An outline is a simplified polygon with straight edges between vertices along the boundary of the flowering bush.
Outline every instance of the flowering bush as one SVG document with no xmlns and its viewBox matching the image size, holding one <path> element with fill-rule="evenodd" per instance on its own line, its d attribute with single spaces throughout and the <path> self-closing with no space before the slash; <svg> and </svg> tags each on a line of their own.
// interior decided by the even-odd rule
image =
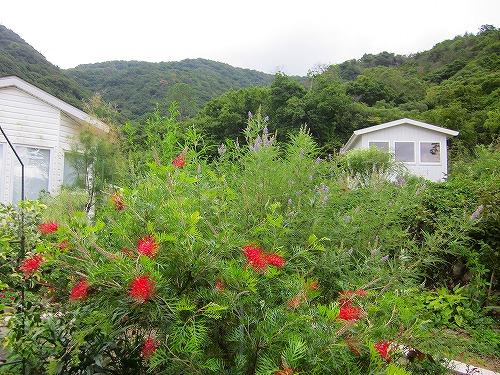
<svg viewBox="0 0 500 375">
<path fill-rule="evenodd" d="M 415 271 L 426 273 L 425 256 L 408 226 L 408 201 L 418 202 L 422 195 L 414 195 L 422 183 L 409 181 L 403 186 L 387 182 L 385 186 L 354 188 L 333 157 L 321 159 L 316 146 L 306 129 L 293 136 L 287 145 L 277 145 L 274 136 L 267 133 L 266 122 L 257 114 L 250 117 L 246 131 L 247 146 L 225 146 L 219 158 L 209 165 L 193 150 L 182 145 L 165 160 L 160 159 L 168 152 L 157 154 L 145 176 L 124 186 L 119 195 L 110 194 L 107 207 L 99 208 L 99 216 L 90 221 L 84 213 L 74 213 L 60 221 L 57 229 L 40 237 L 35 256 L 43 256 L 44 263 L 25 267 L 27 281 L 51 290 L 52 303 L 43 306 L 44 318 L 31 309 L 28 324 L 22 328 L 20 315 L 11 320 L 10 347 L 27 356 L 30 368 L 41 372 L 66 373 L 102 372 L 115 373 L 283 374 L 311 374 L 380 373 L 400 366 L 390 361 L 399 357 L 398 346 L 423 347 L 429 342 L 427 322 L 421 320 L 411 301 L 419 281 Z M 161 149 L 174 150 L 174 144 Z M 69 246 L 58 246 L 66 240 Z M 41 275 L 36 284 L 34 275 Z"/>
</svg>

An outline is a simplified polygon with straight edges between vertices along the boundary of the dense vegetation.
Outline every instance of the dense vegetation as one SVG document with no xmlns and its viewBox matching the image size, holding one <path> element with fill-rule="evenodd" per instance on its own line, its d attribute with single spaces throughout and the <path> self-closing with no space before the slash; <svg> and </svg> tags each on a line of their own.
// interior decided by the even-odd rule
<svg viewBox="0 0 500 375">
<path fill-rule="evenodd" d="M 296 133 L 306 122 L 318 144 L 328 153 L 341 146 L 356 129 L 404 117 L 408 117 L 460 131 L 460 136 L 453 140 L 453 151 L 472 150 L 476 144 L 489 144 L 499 135 L 500 99 L 500 30 L 490 25 L 483 25 L 476 35 L 467 34 L 439 43 L 430 50 L 407 56 L 385 52 L 375 55 L 368 54 L 357 60 L 351 60 L 312 71 L 305 78 L 289 77 L 279 72 L 274 76 L 246 69 L 234 68 L 229 65 L 201 59 L 164 63 L 155 63 L 118 61 L 86 65 L 64 71 L 53 66 L 12 32 L 2 27 L 0 37 L 0 55 L 5 64 L 0 65 L 1 75 L 16 74 L 63 98 L 73 97 L 72 104 L 86 96 L 85 91 L 98 92 L 103 101 L 116 109 L 118 124 L 130 122 L 140 127 L 157 103 L 164 114 L 173 101 L 179 105 L 179 119 L 188 127 L 193 125 L 204 134 L 211 144 L 218 144 L 240 137 L 246 125 L 246 114 L 250 111 L 256 113 L 260 107 L 272 120 L 270 131 L 278 130 L 278 139 L 285 140 L 288 133 Z M 82 86 L 86 89 L 74 89 Z"/>
<path fill-rule="evenodd" d="M 498 319 L 500 259 L 499 216 L 500 160 L 499 156 L 500 30 L 484 25 L 477 35 L 466 35 L 438 44 L 430 51 L 408 57 L 385 53 L 326 67 L 301 80 L 277 72 L 269 86 L 248 85 L 208 99 L 199 113 L 189 106 L 193 82 L 176 82 L 176 91 L 148 109 L 134 121 L 118 122 L 112 143 L 82 132 L 87 172 L 93 175 L 84 182 L 85 191 L 68 189 L 58 196 L 0 208 L 0 306 L 10 315 L 6 354 L 10 360 L 26 359 L 25 365 L 32 374 L 134 373 L 205 374 L 380 374 L 445 373 L 441 362 L 446 358 L 480 362 L 492 359 L 499 366 L 500 339 Z M 386 153 L 373 149 L 334 153 L 354 129 L 402 117 L 410 117 L 461 131 L 452 145 L 454 156 L 447 181 L 435 184 L 410 175 Z M 115 109 L 130 114 L 143 104 L 127 108 L 110 104 L 105 93 L 119 93 L 120 80 L 149 76 L 144 63 L 114 62 L 97 64 L 104 70 L 87 75 L 95 80 L 109 68 L 108 90 L 84 103 L 89 112 L 111 122 L 121 120 Z M 193 68 L 219 65 L 203 60 L 187 60 Z M 0 368 L 0 373 L 18 374 L 21 364 Z M 145 96 L 159 93 L 153 88 L 138 92 Z M 26 234 L 25 248 L 20 245 L 22 228 Z"/>
<path fill-rule="evenodd" d="M 233 139 L 241 134 L 246 125 L 244 115 L 248 110 L 257 111 L 259 104 L 272 120 L 271 131 L 278 130 L 278 136 L 285 139 L 288 132 L 297 132 L 305 122 L 321 146 L 330 151 L 341 146 L 356 129 L 392 120 L 407 117 L 460 131 L 460 136 L 452 141 L 455 150 L 472 150 L 476 144 L 489 144 L 498 136 L 500 129 L 499 122 L 500 66 L 500 31 L 492 26 L 483 26 L 477 35 L 466 34 L 440 43 L 429 51 L 410 56 L 398 56 L 385 52 L 378 55 L 365 55 L 360 59 L 326 67 L 322 70 L 310 73 L 307 83 L 303 84 L 291 77 L 278 73 L 268 90 L 251 88 L 228 93 L 221 97 L 212 99 L 191 123 L 199 125 L 217 143 L 223 142 L 225 137 Z"/>
<path fill-rule="evenodd" d="M 244 145 L 219 146 L 217 157 L 209 162 L 202 138 L 195 131 L 182 128 L 173 107 L 169 116 L 152 117 L 147 124 L 151 129 L 164 129 L 160 139 L 155 131 L 146 132 L 136 149 L 126 142 L 120 146 L 128 153 L 129 164 L 122 166 L 122 176 L 100 191 L 102 198 L 91 220 L 84 210 L 86 196 L 73 191 L 16 207 L 2 207 L 3 232 L 0 241 L 3 262 L 0 268 L 0 281 L 8 284 L 1 301 L 18 309 L 9 321 L 7 354 L 12 361 L 24 356 L 29 373 L 80 374 L 84 373 L 253 374 L 380 374 L 445 373 L 440 361 L 449 358 L 472 360 L 497 358 L 500 342 L 497 323 L 490 313 L 498 302 L 499 242 L 498 232 L 500 162 L 498 149 L 478 147 L 474 157 L 455 164 L 447 182 L 437 184 L 409 176 L 383 152 L 372 148 L 324 158 L 306 127 L 281 144 L 269 131 L 270 121 L 258 112 L 248 117 Z M 20 212 L 24 212 L 27 252 L 19 258 L 18 241 Z M 22 297 L 8 292 L 25 288 L 26 310 L 21 310 Z M 21 364 L 0 369 L 7 374 L 19 373 Z M 412 353 L 413 361 L 404 361 L 403 346 Z M 387 178 L 395 173 L 399 176 L 395 182 Z M 86 148 L 100 147 L 89 141 Z"/>
<path fill-rule="evenodd" d="M 175 101 L 179 103 L 181 111 L 180 117 L 192 117 L 212 98 L 220 95 L 230 90 L 236 90 L 253 85 L 258 86 L 265 86 L 271 84 L 273 77 L 267 74 L 248 69 L 236 68 L 226 64 L 203 59 L 187 59 L 179 62 L 168 62 L 154 63 L 134 61 L 116 61 L 85 65 L 80 65 L 73 69 L 68 69 L 65 73 L 71 77 L 82 86 L 95 92 L 99 92 L 105 100 L 115 103 L 122 116 L 131 121 L 140 119 L 154 108 L 156 103 L 169 103 Z"/>
</svg>

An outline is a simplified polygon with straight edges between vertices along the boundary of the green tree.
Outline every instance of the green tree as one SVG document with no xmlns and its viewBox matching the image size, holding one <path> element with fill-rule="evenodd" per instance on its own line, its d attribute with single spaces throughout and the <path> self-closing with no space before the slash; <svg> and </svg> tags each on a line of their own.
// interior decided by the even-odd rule
<svg viewBox="0 0 500 375">
<path fill-rule="evenodd" d="M 305 107 L 303 99 L 307 92 L 304 86 L 299 83 L 296 79 L 290 77 L 281 72 L 276 74 L 273 82 L 270 87 L 270 93 L 268 109 L 268 113 L 272 121 L 272 125 L 269 130 L 278 131 L 278 136 L 283 140 L 287 134 L 291 132 L 297 132 L 305 122 Z"/>
</svg>

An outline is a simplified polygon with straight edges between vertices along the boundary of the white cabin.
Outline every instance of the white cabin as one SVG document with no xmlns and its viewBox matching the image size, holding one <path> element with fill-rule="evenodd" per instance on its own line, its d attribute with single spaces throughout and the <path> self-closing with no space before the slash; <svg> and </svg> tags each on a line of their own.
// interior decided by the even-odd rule
<svg viewBox="0 0 500 375">
<path fill-rule="evenodd" d="M 395 161 L 403 162 L 410 173 L 420 176 L 428 180 L 436 182 L 442 181 L 446 177 L 448 160 L 447 155 L 447 139 L 453 136 L 457 136 L 460 132 L 406 118 L 401 119 L 354 131 L 354 133 L 342 149 L 341 153 L 353 149 L 361 149 L 371 147 L 377 147 L 385 151 L 391 152 L 394 156 Z"/>
<path fill-rule="evenodd" d="M 21 198 L 21 165 L 16 157 L 16 153 L 24 165 L 24 183 L 25 199 L 37 199 L 42 191 L 53 193 L 58 193 L 65 180 L 70 178 L 70 167 L 66 160 L 66 155 L 72 150 L 82 129 L 89 127 L 96 133 L 104 134 L 109 132 L 109 126 L 82 111 L 25 81 L 15 76 L 9 76 L 0 78 L 0 148 L 0 203 L 6 204 L 19 202 Z M 11 145 L 16 152 L 12 150 Z"/>
</svg>

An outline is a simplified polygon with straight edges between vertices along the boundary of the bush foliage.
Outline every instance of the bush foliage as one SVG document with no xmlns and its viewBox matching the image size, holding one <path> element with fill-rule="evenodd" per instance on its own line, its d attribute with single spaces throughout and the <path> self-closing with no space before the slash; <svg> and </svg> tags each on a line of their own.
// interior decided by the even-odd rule
<svg viewBox="0 0 500 375">
<path fill-rule="evenodd" d="M 150 156 L 121 187 L 102 192 L 107 197 L 97 216 L 90 218 L 86 212 L 53 210 L 35 202 L 2 209 L 2 223 L 7 229 L 2 240 L 1 282 L 30 292 L 36 298 L 16 299 L 17 311 L 9 321 L 8 352 L 11 359 L 24 357 L 30 373 L 81 374 L 85 373 L 254 374 L 407 374 L 423 368 L 440 374 L 439 360 L 454 353 L 433 334 L 433 328 L 477 326 L 497 287 L 494 274 L 498 274 L 497 233 L 491 228 L 498 213 L 498 151 L 480 149 L 474 162 L 458 166 L 448 181 L 438 185 L 404 175 L 391 180 L 382 168 L 354 167 L 351 155 L 320 157 L 318 147 L 305 127 L 281 145 L 267 129 L 268 119 L 258 114 L 248 116 L 244 147 L 237 143 L 219 146 L 218 156 L 209 163 L 204 159 L 199 137 L 191 131 L 180 133 L 171 117 L 152 119 L 151 127 L 164 125 L 163 139 L 152 140 Z M 17 216 L 24 211 L 27 231 L 26 252 L 20 260 L 13 240 L 18 238 Z M 426 354 L 411 362 L 403 362 L 403 348 Z M 483 162 L 493 169 L 491 174 L 479 174 Z M 431 310 L 441 309 L 439 321 L 432 318 Z M 447 288 L 468 280 L 468 287 Z M 128 155 L 138 163 L 134 149 Z M 459 270 L 448 273 L 450 263 Z M 14 367 L 0 371 L 19 371 Z"/>
</svg>

